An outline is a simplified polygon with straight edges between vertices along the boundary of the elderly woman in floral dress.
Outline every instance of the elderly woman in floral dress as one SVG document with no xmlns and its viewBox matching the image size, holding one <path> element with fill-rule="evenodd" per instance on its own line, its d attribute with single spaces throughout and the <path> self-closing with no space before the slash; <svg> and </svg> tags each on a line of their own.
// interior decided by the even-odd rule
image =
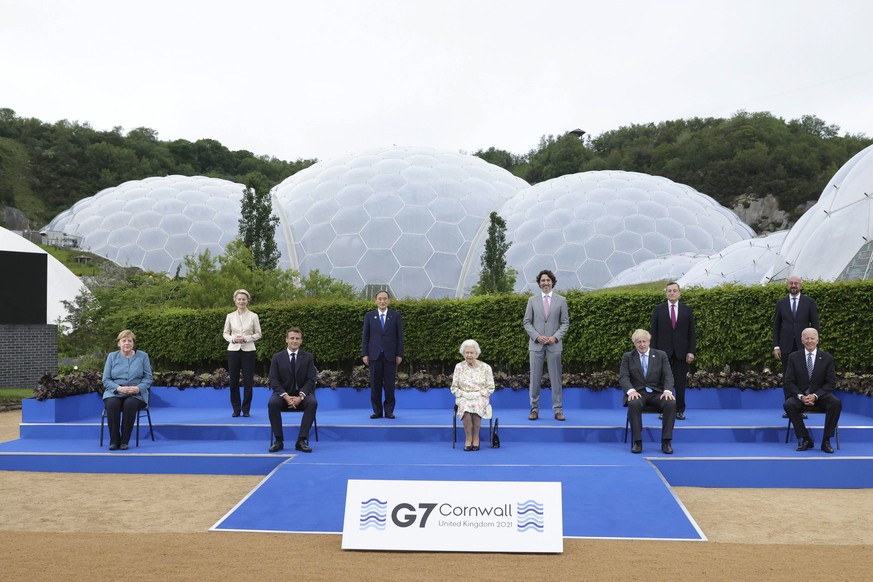
<svg viewBox="0 0 873 582">
<path fill-rule="evenodd" d="M 492 410 L 489 401 L 490 395 L 494 392 L 495 386 L 491 367 L 487 364 L 478 360 L 481 350 L 479 345 L 475 340 L 469 339 L 462 343 L 459 351 L 465 359 L 456 365 L 453 375 L 451 390 L 456 399 L 457 413 L 463 424 L 465 433 L 465 451 L 477 451 L 481 448 L 479 436 L 482 418 L 491 418 Z"/>
</svg>

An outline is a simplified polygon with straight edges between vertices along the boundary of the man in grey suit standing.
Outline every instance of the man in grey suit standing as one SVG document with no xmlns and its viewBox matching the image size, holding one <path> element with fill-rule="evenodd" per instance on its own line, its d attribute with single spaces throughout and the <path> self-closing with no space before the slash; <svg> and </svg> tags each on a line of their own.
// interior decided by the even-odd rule
<svg viewBox="0 0 873 582">
<path fill-rule="evenodd" d="M 624 394 L 624 403 L 628 409 L 627 415 L 630 423 L 633 437 L 631 453 L 640 453 L 642 449 L 642 412 L 645 407 L 654 407 L 662 412 L 662 453 L 672 454 L 672 433 L 676 416 L 676 401 L 672 392 L 674 383 L 669 359 L 664 351 L 649 348 L 651 336 L 646 330 L 637 329 L 631 337 L 636 349 L 623 354 L 620 369 L 620 386 Z"/>
<path fill-rule="evenodd" d="M 537 282 L 541 290 L 541 295 L 529 298 L 524 316 L 523 325 L 529 337 L 530 385 L 529 391 L 531 411 L 528 420 L 537 420 L 539 416 L 539 401 L 544 359 L 546 360 L 551 387 L 553 409 L 556 421 L 565 421 L 562 403 L 562 369 L 561 364 L 562 338 L 569 328 L 568 306 L 565 298 L 553 292 L 554 286 L 557 282 L 555 275 L 549 270 L 543 270 L 538 274 Z"/>
</svg>

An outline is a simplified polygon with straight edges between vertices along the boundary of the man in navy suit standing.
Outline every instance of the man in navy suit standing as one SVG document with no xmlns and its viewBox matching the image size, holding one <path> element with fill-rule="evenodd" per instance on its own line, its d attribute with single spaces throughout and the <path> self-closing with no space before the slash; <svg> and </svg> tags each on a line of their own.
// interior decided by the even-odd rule
<svg viewBox="0 0 873 582">
<path fill-rule="evenodd" d="M 268 416 L 275 439 L 268 452 L 276 452 L 284 449 L 284 440 L 281 413 L 293 410 L 303 413 L 295 449 L 307 453 L 313 452 L 308 443 L 308 434 L 316 416 L 317 402 L 315 397 L 316 371 L 312 354 L 299 349 L 303 339 L 303 333 L 300 328 L 292 327 L 286 331 L 286 348 L 273 355 L 269 371 L 269 384 L 273 392 L 268 402 Z"/>
<path fill-rule="evenodd" d="M 685 399 L 686 379 L 690 363 L 694 361 L 696 350 L 696 341 L 695 320 L 691 309 L 687 304 L 679 302 L 681 292 L 678 283 L 670 282 L 666 287 L 667 301 L 656 306 L 653 311 L 650 327 L 651 336 L 651 347 L 665 352 L 669 359 L 674 381 L 674 391 L 676 402 L 677 420 L 685 420 L 686 403 Z"/>
<path fill-rule="evenodd" d="M 385 289 L 377 293 L 375 300 L 377 309 L 368 311 L 364 318 L 362 337 L 362 361 L 369 367 L 370 373 L 372 414 L 370 419 L 386 418 L 394 420 L 396 371 L 404 356 L 403 329 L 402 316 L 396 311 L 389 309 L 390 295 Z M 381 398 L 384 389 L 384 406 Z"/>
<path fill-rule="evenodd" d="M 798 275 L 791 275 L 787 281 L 788 296 L 780 299 L 776 305 L 773 332 L 774 357 L 781 360 L 783 375 L 783 387 L 785 399 L 793 395 L 784 384 L 790 354 L 803 348 L 803 343 L 801 337 L 803 330 L 810 327 L 819 330 L 819 315 L 816 303 L 813 299 L 805 295 L 801 295 L 802 281 Z"/>
<path fill-rule="evenodd" d="M 817 349 L 819 338 L 817 330 L 813 328 L 808 328 L 802 331 L 802 341 L 804 349 L 793 352 L 789 358 L 784 381 L 786 390 L 789 394 L 783 406 L 794 427 L 798 441 L 797 451 L 804 451 L 814 447 L 814 442 L 803 421 L 803 411 L 811 408 L 825 412 L 825 423 L 821 451 L 831 454 L 835 452 L 830 444 L 830 438 L 834 435 L 841 413 L 841 401 L 832 393 L 836 386 L 835 364 L 832 355 Z"/>
<path fill-rule="evenodd" d="M 676 401 L 672 392 L 673 386 L 673 377 L 668 358 L 665 352 L 650 348 L 650 333 L 643 329 L 637 329 L 631 337 L 636 349 L 623 354 L 620 369 L 620 386 L 624 394 L 624 402 L 628 409 L 627 414 L 633 437 L 631 453 L 640 453 L 642 449 L 642 410 L 647 407 L 655 407 L 662 412 L 662 453 L 671 455 L 673 451 L 671 443 L 676 414 Z"/>
</svg>

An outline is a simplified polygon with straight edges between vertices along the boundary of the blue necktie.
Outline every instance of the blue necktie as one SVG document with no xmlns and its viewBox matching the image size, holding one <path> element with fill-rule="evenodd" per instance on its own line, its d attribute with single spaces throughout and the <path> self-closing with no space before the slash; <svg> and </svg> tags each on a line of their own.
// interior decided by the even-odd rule
<svg viewBox="0 0 873 582">
<path fill-rule="evenodd" d="M 380 322 L 382 329 L 384 329 L 385 323 L 385 315 L 386 314 L 382 313 L 380 315 Z"/>
<path fill-rule="evenodd" d="M 792 299 L 792 315 L 795 316 L 796 316 L 797 306 L 797 299 L 798 298 L 794 297 Z"/>
<path fill-rule="evenodd" d="M 812 354 L 809 352 L 807 352 L 807 366 L 808 374 L 809 378 L 811 378 L 813 370 L 813 365 Z"/>
<path fill-rule="evenodd" d="M 647 355 L 641 356 L 641 363 L 643 370 L 644 380 L 647 376 L 648 366 L 648 359 Z M 652 393 L 652 389 L 646 385 L 644 390 L 648 393 Z"/>
</svg>

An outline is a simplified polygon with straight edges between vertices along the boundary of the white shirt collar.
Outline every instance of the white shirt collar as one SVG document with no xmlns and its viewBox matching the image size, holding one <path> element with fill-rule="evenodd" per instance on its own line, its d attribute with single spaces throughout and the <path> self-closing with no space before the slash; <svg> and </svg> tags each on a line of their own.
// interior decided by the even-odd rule
<svg viewBox="0 0 873 582">
<path fill-rule="evenodd" d="M 298 352 L 296 351 L 291 351 L 291 350 L 286 348 L 287 354 L 288 352 L 289 357 L 296 354 Z"/>
</svg>

